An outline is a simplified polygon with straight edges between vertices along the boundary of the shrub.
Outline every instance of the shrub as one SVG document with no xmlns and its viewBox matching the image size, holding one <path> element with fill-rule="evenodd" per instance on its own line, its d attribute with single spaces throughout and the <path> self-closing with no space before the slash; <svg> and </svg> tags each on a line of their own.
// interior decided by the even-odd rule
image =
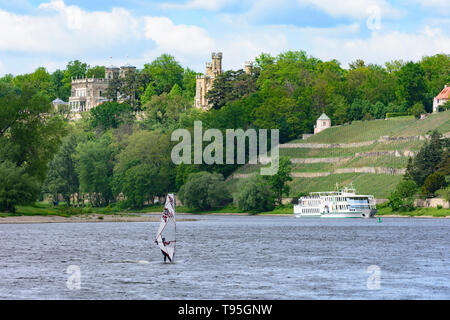
<svg viewBox="0 0 450 320">
<path fill-rule="evenodd" d="M 15 213 L 15 206 L 20 205 L 31 204 L 38 198 L 39 192 L 39 185 L 35 178 L 30 177 L 29 175 L 25 173 L 25 169 L 21 167 L 18 167 L 10 161 L 6 161 L 0 164 L 0 212 L 8 212 Z"/>
<path fill-rule="evenodd" d="M 206 210 L 223 206 L 230 197 L 222 175 L 217 173 L 211 173 L 202 171 L 202 172 L 194 173 L 190 174 L 185 184 L 180 189 L 179 194 L 181 202 L 188 207 L 197 210 Z"/>
<path fill-rule="evenodd" d="M 241 184 L 238 192 L 234 195 L 234 199 L 238 204 L 239 209 L 248 212 L 261 212 L 273 210 L 274 206 L 274 197 L 268 184 L 262 177 L 258 175 L 244 181 Z"/>
<path fill-rule="evenodd" d="M 83 214 L 83 209 L 81 208 L 72 207 L 68 206 L 65 206 L 60 209 L 60 213 L 67 216 L 75 215 L 79 215 Z"/>
<path fill-rule="evenodd" d="M 426 178 L 422 188 L 423 193 L 427 195 L 434 196 L 434 193 L 438 190 L 446 186 L 446 181 L 444 176 L 438 172 L 436 172 L 431 174 Z"/>
<path fill-rule="evenodd" d="M 386 118 L 391 118 L 403 116 L 407 116 L 411 114 L 408 112 L 389 112 L 391 113 L 386 113 Z"/>
<path fill-rule="evenodd" d="M 395 190 L 391 194 L 388 199 L 389 199 L 387 206 L 391 207 L 392 211 L 412 211 L 414 208 L 414 197 L 416 193 L 417 189 L 416 183 L 412 180 L 402 180 L 397 186 Z"/>
<path fill-rule="evenodd" d="M 447 101 L 443 104 L 439 106 L 439 111 L 444 111 L 450 109 L 450 100 L 448 101 Z"/>
<path fill-rule="evenodd" d="M 419 103 L 416 103 L 408 110 L 411 115 L 412 115 L 417 119 L 419 119 L 421 114 L 426 113 L 426 111 L 424 106 L 422 103 L 418 102 Z"/>
</svg>

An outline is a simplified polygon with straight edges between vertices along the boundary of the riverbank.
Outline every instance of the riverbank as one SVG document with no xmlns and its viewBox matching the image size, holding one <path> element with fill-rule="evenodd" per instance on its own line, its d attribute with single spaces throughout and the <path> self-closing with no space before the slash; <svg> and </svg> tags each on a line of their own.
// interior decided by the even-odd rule
<svg viewBox="0 0 450 320">
<path fill-rule="evenodd" d="M 377 217 L 391 217 L 396 218 L 400 217 L 402 218 L 406 217 L 421 218 L 450 218 L 450 209 L 440 208 L 441 209 L 435 208 L 423 208 L 419 207 L 411 211 L 399 212 L 394 212 L 391 208 L 384 206 L 378 206 L 378 210 Z"/>
<path fill-rule="evenodd" d="M 159 222 L 161 218 L 156 216 L 136 215 L 126 215 L 112 214 L 108 215 L 96 214 L 91 214 L 89 215 L 82 215 L 66 217 L 60 216 L 12 216 L 0 217 L 0 224 L 25 224 L 58 223 L 88 223 L 111 222 Z M 177 218 L 178 222 L 189 221 L 197 221 L 197 219 L 187 218 L 182 218 L 178 220 Z"/>
<path fill-rule="evenodd" d="M 106 222 L 156 222 L 160 221 L 160 215 L 163 209 L 163 205 L 159 205 L 143 208 L 144 209 L 129 212 L 115 208 L 76 208 L 54 207 L 46 203 L 37 203 L 31 206 L 18 206 L 17 214 L 5 213 L 0 213 L 0 224 L 58 223 Z M 177 216 L 189 215 L 194 216 L 198 215 L 249 216 L 253 215 L 293 217 L 293 208 L 291 204 L 276 208 L 272 211 L 254 214 L 246 212 L 242 212 L 237 208 L 233 206 L 228 206 L 220 209 L 205 211 L 194 211 L 182 206 L 177 207 Z M 424 208 L 418 208 L 409 212 L 394 212 L 388 207 L 380 205 L 376 217 L 391 218 L 450 218 L 450 209 Z M 194 221 L 197 219 L 191 218 L 178 218 L 177 221 Z"/>
</svg>

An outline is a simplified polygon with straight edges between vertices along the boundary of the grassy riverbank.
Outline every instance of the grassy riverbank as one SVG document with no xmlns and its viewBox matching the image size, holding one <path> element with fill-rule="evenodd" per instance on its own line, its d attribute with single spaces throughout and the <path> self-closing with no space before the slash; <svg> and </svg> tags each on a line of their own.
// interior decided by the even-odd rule
<svg viewBox="0 0 450 320">
<path fill-rule="evenodd" d="M 441 209 L 435 208 L 416 208 L 412 211 L 404 212 L 396 211 L 392 211 L 392 209 L 388 207 L 378 208 L 377 216 L 393 216 L 416 217 L 435 217 L 437 218 L 450 217 L 450 209 L 446 209 L 442 208 Z"/>
<path fill-rule="evenodd" d="M 55 206 L 51 204 L 43 202 L 39 202 L 32 205 L 24 206 L 17 206 L 17 210 L 16 213 L 0 213 L 0 218 L 26 216 L 30 217 L 35 216 L 47 217 L 54 216 L 67 218 L 77 216 L 115 216 L 132 217 L 138 214 L 149 213 L 161 213 L 163 210 L 163 205 L 158 205 L 148 206 L 141 209 L 135 210 L 130 209 L 124 210 L 114 206 L 101 208 L 86 207 L 80 208 L 69 208 L 63 205 Z M 241 215 L 253 214 L 250 212 L 243 212 L 233 205 L 229 205 L 222 208 L 203 211 L 194 210 L 184 206 L 177 206 L 177 212 L 181 213 L 196 214 L 243 214 Z M 272 214 L 293 214 L 293 209 L 292 205 L 283 205 L 285 206 L 280 206 L 271 211 L 262 213 L 267 215 Z"/>
<path fill-rule="evenodd" d="M 107 222 L 112 221 L 136 221 L 154 221 L 151 219 L 142 218 L 141 214 L 148 213 L 153 213 L 160 214 L 163 210 L 163 205 L 148 206 L 139 210 L 123 210 L 114 207 L 98 208 L 93 208 L 89 207 L 83 208 L 69 208 L 62 206 L 55 207 L 47 203 L 40 202 L 33 205 L 27 206 L 18 206 L 16 214 L 8 213 L 0 213 L 0 224 L 3 218 L 8 218 L 21 217 L 17 221 L 46 222 L 62 222 L 66 220 L 69 222 L 78 222 L 98 220 Z M 377 215 L 386 217 L 390 216 L 419 217 L 434 217 L 439 218 L 446 217 L 450 217 L 450 209 L 426 208 L 416 208 L 415 210 L 407 212 L 394 212 L 388 207 L 380 204 Z M 184 206 L 177 206 L 177 212 L 180 213 L 198 215 L 210 214 L 225 215 L 251 215 L 256 214 L 251 212 L 243 212 L 233 205 L 229 205 L 219 209 L 203 211 L 196 211 Z M 293 215 L 293 206 L 291 204 L 280 206 L 271 211 L 259 213 L 256 215 Z"/>
</svg>

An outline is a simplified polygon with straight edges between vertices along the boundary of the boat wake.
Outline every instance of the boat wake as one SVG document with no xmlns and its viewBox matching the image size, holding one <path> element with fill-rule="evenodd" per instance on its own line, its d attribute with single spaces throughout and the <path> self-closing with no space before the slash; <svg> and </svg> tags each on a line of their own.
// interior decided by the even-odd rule
<svg viewBox="0 0 450 320">
<path fill-rule="evenodd" d="M 113 260 L 107 261 L 107 263 L 122 264 L 120 263 L 126 264 L 124 263 L 134 264 L 181 264 L 185 263 L 189 261 L 188 259 L 178 260 L 176 260 L 172 263 L 167 262 L 165 263 L 164 262 L 161 258 L 161 260 L 150 261 L 144 260 L 133 260 L 126 259 L 122 260 Z"/>
<path fill-rule="evenodd" d="M 131 260 L 125 259 L 127 260 L 116 260 L 106 261 L 109 263 L 120 263 L 141 264 L 149 264 L 150 262 L 146 260 Z"/>
</svg>

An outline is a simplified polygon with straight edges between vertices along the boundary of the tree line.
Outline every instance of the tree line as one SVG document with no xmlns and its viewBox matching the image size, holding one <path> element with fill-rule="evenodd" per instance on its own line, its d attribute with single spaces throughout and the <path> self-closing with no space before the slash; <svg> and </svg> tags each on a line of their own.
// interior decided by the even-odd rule
<svg viewBox="0 0 450 320">
<path fill-rule="evenodd" d="M 170 140 L 171 133 L 178 128 L 193 129 L 194 121 L 202 121 L 204 130 L 214 128 L 224 131 L 228 129 L 280 129 L 280 143 L 299 138 L 304 133 L 311 133 L 317 117 L 324 112 L 337 124 L 385 117 L 387 113 L 405 112 L 415 114 L 432 110 L 432 99 L 450 80 L 450 56 L 445 54 L 424 57 L 417 62 L 390 61 L 383 66 L 368 64 L 361 60 L 351 63 L 348 69 L 342 68 L 337 60 L 322 61 L 301 51 L 288 51 L 275 56 L 262 54 L 256 58 L 252 72 L 248 74 L 241 70 L 227 70 L 215 80 L 213 87 L 206 95 L 213 108 L 207 112 L 194 109 L 195 83 L 196 73 L 188 68 L 183 68 L 172 55 L 165 54 L 124 77 L 111 82 L 106 94 L 111 100 L 87 112 L 80 121 L 70 122 L 52 109 L 50 101 L 58 97 L 66 101 L 70 93 L 71 78 L 80 77 L 104 77 L 104 67 L 88 65 L 77 60 L 68 63 L 66 69 L 49 73 L 42 67 L 32 73 L 18 76 L 6 75 L 0 81 L 0 211 L 13 211 L 16 205 L 33 201 L 48 194 L 55 199 L 62 197 L 70 205 L 88 203 L 93 206 L 105 206 L 117 203 L 124 207 L 141 207 L 168 192 L 188 193 L 186 185 L 190 177 L 205 171 L 226 179 L 238 166 L 234 165 L 173 165 L 169 156 L 173 144 Z M 239 199 L 255 199 L 254 188 L 276 199 L 285 193 L 286 182 L 263 180 L 257 179 L 252 182 L 254 187 L 243 186 L 240 191 L 249 193 Z M 236 200 L 240 196 L 210 191 Z M 213 207 L 224 202 L 226 198 L 209 202 Z M 143 111 L 143 119 L 136 119 L 135 111 Z M 117 92 L 123 97 L 119 104 Z"/>
</svg>

